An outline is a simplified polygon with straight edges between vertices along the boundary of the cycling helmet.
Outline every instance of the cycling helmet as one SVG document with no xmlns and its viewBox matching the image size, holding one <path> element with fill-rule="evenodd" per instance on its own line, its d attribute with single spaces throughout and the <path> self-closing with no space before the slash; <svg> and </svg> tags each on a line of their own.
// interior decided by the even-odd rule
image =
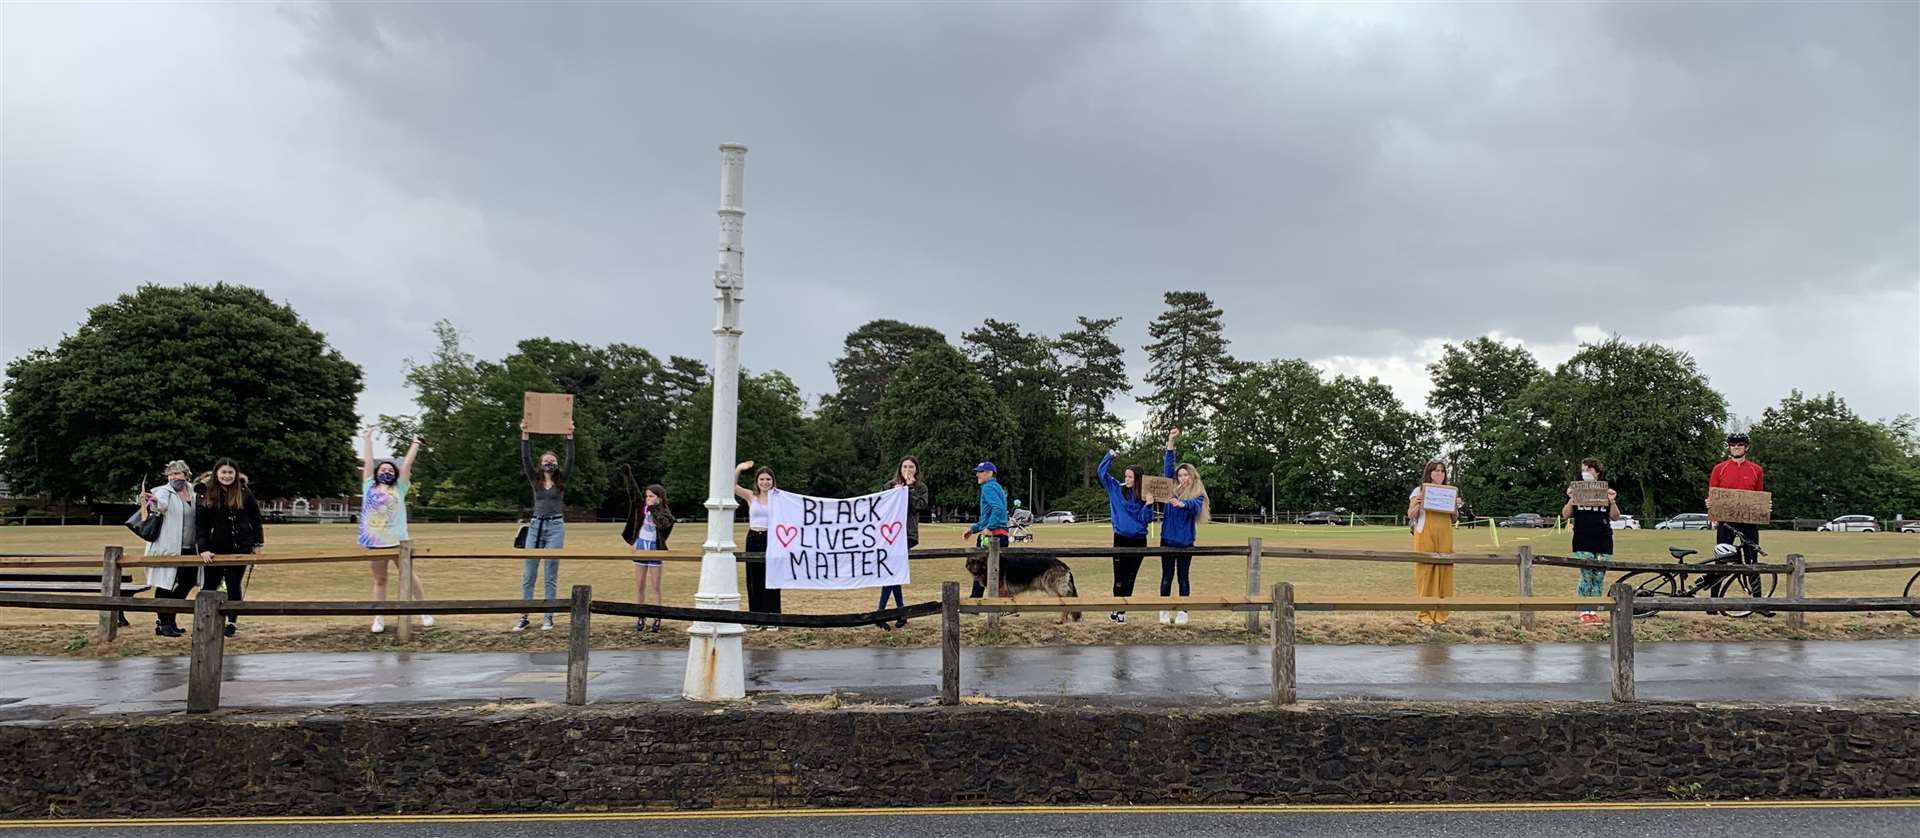
<svg viewBox="0 0 1920 838">
<path fill-rule="evenodd" d="M 1730 446 L 1736 444 L 1750 444 L 1749 435 L 1744 432 L 1736 432 L 1734 433 L 1729 433 L 1726 438 L 1726 444 Z"/>
<path fill-rule="evenodd" d="M 1721 559 L 1730 558 L 1738 552 L 1736 546 L 1730 543 L 1720 543 L 1715 545 L 1714 550 L 1715 557 Z"/>
</svg>

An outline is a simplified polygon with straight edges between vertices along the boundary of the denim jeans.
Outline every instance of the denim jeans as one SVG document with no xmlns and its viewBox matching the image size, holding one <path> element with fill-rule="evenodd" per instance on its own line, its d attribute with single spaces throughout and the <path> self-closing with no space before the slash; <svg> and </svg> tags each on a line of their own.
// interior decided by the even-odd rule
<svg viewBox="0 0 1920 838">
<path fill-rule="evenodd" d="M 558 549 L 564 547 L 564 521 L 558 518 L 550 519 L 537 518 L 529 521 L 526 542 L 526 549 Z M 522 594 L 523 599 L 532 600 L 535 581 L 539 575 L 539 567 L 544 560 L 545 574 L 544 597 L 550 600 L 556 598 L 559 560 L 555 558 L 543 559 L 528 559 L 523 561 Z M 549 611 L 545 616 L 549 619 L 554 615 Z"/>
</svg>

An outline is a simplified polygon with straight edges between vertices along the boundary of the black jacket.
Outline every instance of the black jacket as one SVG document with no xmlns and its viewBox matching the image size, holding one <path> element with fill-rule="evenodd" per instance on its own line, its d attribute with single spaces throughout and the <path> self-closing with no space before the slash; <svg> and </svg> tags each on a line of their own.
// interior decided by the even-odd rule
<svg viewBox="0 0 1920 838">
<path fill-rule="evenodd" d="M 265 543 L 261 514 L 256 499 L 243 482 L 239 487 L 242 502 L 239 508 L 209 505 L 208 487 L 203 485 L 197 489 L 199 501 L 195 513 L 196 534 L 195 549 L 197 553 L 212 553 L 220 555 L 242 555 L 251 553 Z"/>
<path fill-rule="evenodd" d="M 663 505 L 654 509 L 653 518 L 656 531 L 656 550 L 668 550 L 668 538 L 675 523 L 670 512 Z M 623 529 L 623 541 L 631 546 L 637 538 L 640 530 L 640 518 L 644 513 L 644 504 L 636 507 L 630 515 Z"/>
</svg>

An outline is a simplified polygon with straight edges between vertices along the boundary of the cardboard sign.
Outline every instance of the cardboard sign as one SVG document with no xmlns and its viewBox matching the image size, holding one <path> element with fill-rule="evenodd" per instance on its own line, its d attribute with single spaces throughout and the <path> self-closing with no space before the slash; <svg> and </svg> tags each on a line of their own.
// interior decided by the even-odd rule
<svg viewBox="0 0 1920 838">
<path fill-rule="evenodd" d="M 1173 497 L 1178 485 L 1176 479 L 1157 476 L 1145 476 L 1140 478 L 1140 487 L 1143 495 L 1150 495 L 1157 502 L 1163 502 L 1167 499 Z"/>
<path fill-rule="evenodd" d="M 765 559 L 767 588 L 847 589 L 909 584 L 908 549 L 905 526 L 908 503 L 908 488 L 897 487 L 878 493 L 847 499 L 818 498 L 777 490 L 769 493 L 769 536 Z"/>
<path fill-rule="evenodd" d="M 528 433 L 544 434 L 567 434 L 573 431 L 573 407 L 574 397 L 570 394 L 526 392 L 523 398 L 523 418 L 527 424 Z"/>
<path fill-rule="evenodd" d="M 1591 508 L 1610 508 L 1611 502 L 1608 497 L 1609 485 L 1604 481 L 1577 481 L 1569 485 L 1569 496 L 1576 507 Z"/>
<path fill-rule="evenodd" d="M 1772 507 L 1771 493 L 1723 488 L 1710 488 L 1708 498 L 1709 509 L 1708 514 L 1711 519 L 1720 522 L 1746 524 L 1770 524 Z"/>
<path fill-rule="evenodd" d="M 1458 493 L 1457 486 L 1430 484 L 1423 484 L 1422 490 L 1423 498 L 1422 506 L 1424 510 L 1454 514 L 1458 507 Z"/>
</svg>

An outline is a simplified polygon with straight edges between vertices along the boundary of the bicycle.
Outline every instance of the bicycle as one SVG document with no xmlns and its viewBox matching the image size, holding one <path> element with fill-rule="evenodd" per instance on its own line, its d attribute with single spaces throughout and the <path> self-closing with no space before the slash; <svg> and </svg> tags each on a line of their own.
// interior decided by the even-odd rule
<svg viewBox="0 0 1920 838">
<path fill-rule="evenodd" d="M 1706 565 L 1735 565 L 1756 563 L 1766 553 L 1734 529 L 1736 544 L 1717 544 L 1714 556 L 1701 563 L 1698 574 L 1682 571 L 1637 571 L 1623 576 L 1619 581 L 1633 587 L 1636 599 L 1635 616 L 1650 616 L 1662 610 L 1656 605 L 1639 605 L 1639 600 L 1665 597 L 1690 598 L 1704 593 L 1712 598 L 1724 598 L 1730 593 L 1749 598 L 1771 598 L 1778 585 L 1777 575 L 1707 569 Z M 1686 564 L 1685 557 L 1697 554 L 1697 550 L 1669 546 L 1669 555 L 1679 564 Z M 1728 610 L 1720 613 L 1733 618 L 1744 618 L 1756 612 L 1749 610 Z M 1760 611 L 1765 616 L 1772 616 L 1772 612 Z"/>
<path fill-rule="evenodd" d="M 1916 572 L 1908 581 L 1901 595 L 1905 598 L 1913 598 L 1920 594 L 1920 572 Z M 1920 610 L 1912 609 L 1906 609 L 1906 613 L 1913 617 L 1920 618 Z"/>
</svg>

